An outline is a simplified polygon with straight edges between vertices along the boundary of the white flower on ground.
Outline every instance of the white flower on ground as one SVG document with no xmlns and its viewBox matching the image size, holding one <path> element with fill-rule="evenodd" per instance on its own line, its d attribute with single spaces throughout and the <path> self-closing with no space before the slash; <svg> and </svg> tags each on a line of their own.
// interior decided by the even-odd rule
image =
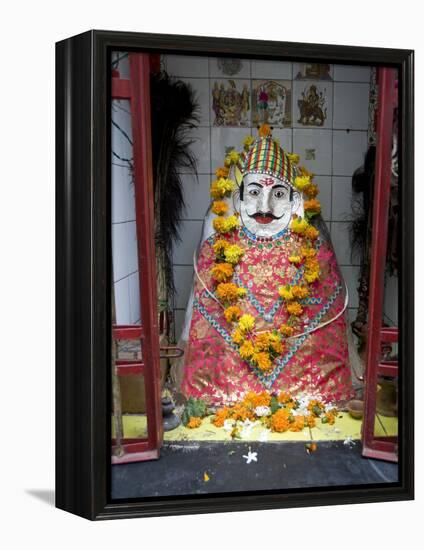
<svg viewBox="0 0 424 550">
<path fill-rule="evenodd" d="M 353 440 L 352 436 L 347 436 L 343 443 L 345 445 L 350 447 L 355 445 L 355 441 Z"/>
<path fill-rule="evenodd" d="M 251 451 L 251 447 L 249 447 L 249 450 L 247 455 L 243 455 L 243 458 L 245 458 L 247 464 L 250 464 L 252 461 L 257 462 L 257 452 L 253 452 Z"/>
<path fill-rule="evenodd" d="M 270 407 L 266 406 L 259 406 L 255 408 L 255 413 L 257 417 L 265 417 L 270 415 L 271 414 L 271 410 Z"/>
</svg>

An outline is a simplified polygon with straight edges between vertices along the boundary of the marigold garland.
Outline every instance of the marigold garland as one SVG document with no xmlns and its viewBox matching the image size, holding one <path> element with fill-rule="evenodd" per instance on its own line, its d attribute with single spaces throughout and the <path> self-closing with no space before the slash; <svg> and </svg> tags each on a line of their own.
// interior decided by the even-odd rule
<svg viewBox="0 0 424 550">
<path fill-rule="evenodd" d="M 316 198 L 319 188 L 312 181 L 313 175 L 303 167 L 296 166 L 297 175 L 294 180 L 293 185 L 296 190 L 303 194 L 306 199 L 304 205 L 305 217 L 293 216 L 289 229 L 303 239 L 303 245 L 289 257 L 289 262 L 303 273 L 297 284 L 279 288 L 279 295 L 289 316 L 287 321 L 277 330 L 262 331 L 255 334 L 255 320 L 253 316 L 244 313 L 237 304 L 246 294 L 246 290 L 239 287 L 231 281 L 234 275 L 234 268 L 241 260 L 244 254 L 243 248 L 231 241 L 231 234 L 241 225 L 236 214 L 227 216 L 229 205 L 224 199 L 230 198 L 237 185 L 230 177 L 231 168 L 238 163 L 241 154 L 233 150 L 225 156 L 224 165 L 215 170 L 216 178 L 211 184 L 212 212 L 218 216 L 212 222 L 214 230 L 219 236 L 213 245 L 216 260 L 211 268 L 211 274 L 216 286 L 216 295 L 223 305 L 225 319 L 232 327 L 231 337 L 236 346 L 241 357 L 263 372 L 270 371 L 273 367 L 273 361 L 285 351 L 285 344 L 283 339 L 292 337 L 301 327 L 301 318 L 304 312 L 303 300 L 310 295 L 309 286 L 319 279 L 320 273 L 314 244 L 320 233 L 309 222 L 311 218 L 321 212 L 320 202 Z M 264 123 L 259 129 L 258 135 L 262 138 L 271 136 L 271 127 Z M 248 136 L 243 141 L 244 148 L 247 152 L 256 140 L 252 136 Z M 297 165 L 299 161 L 299 155 L 290 152 L 287 156 L 292 164 Z"/>
</svg>

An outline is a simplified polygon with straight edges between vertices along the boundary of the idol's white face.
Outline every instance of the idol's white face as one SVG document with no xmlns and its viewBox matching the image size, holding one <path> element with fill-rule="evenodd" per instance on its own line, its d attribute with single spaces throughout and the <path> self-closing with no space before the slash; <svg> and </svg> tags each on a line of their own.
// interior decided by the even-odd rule
<svg viewBox="0 0 424 550">
<path fill-rule="evenodd" d="M 291 219 L 292 215 L 299 205 L 300 197 L 299 193 L 293 189 L 290 193 L 290 186 L 285 182 L 279 179 L 266 174 L 256 173 L 258 174 L 247 174 L 243 179 L 244 186 L 243 193 L 243 197 L 240 201 L 240 214 L 243 225 L 251 232 L 260 237 L 269 237 L 278 233 L 287 227 Z"/>
</svg>

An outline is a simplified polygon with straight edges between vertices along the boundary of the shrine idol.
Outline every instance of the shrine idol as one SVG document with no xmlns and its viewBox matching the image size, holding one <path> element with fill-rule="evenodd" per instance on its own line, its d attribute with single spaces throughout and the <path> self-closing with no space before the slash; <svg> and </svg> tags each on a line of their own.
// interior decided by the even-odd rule
<svg viewBox="0 0 424 550">
<path fill-rule="evenodd" d="M 225 159 L 224 165 L 216 169 L 216 178 L 211 185 L 212 204 L 205 220 L 202 239 L 194 259 L 194 284 L 188 306 L 181 344 L 185 349 L 184 359 L 175 366 L 174 374 L 181 393 L 186 397 L 201 398 L 211 407 L 239 402 L 247 392 L 289 392 L 292 396 L 311 395 L 341 406 L 353 397 L 348 349 L 346 310 L 348 297 L 326 227 L 321 217 L 317 186 L 308 170 L 298 166 L 298 155 L 286 153 L 272 136 L 270 126 L 262 125 L 258 138 L 246 137 L 243 152 L 232 151 Z"/>
</svg>

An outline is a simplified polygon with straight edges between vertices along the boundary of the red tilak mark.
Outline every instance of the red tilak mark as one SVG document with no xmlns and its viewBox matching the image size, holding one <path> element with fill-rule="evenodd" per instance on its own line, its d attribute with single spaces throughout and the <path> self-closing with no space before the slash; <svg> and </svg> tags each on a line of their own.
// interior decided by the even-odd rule
<svg viewBox="0 0 424 550">
<path fill-rule="evenodd" d="M 270 186 L 274 184 L 275 182 L 276 181 L 272 178 L 271 177 L 267 178 L 264 178 L 260 180 L 259 179 L 259 184 L 260 183 L 266 186 Z"/>
</svg>

